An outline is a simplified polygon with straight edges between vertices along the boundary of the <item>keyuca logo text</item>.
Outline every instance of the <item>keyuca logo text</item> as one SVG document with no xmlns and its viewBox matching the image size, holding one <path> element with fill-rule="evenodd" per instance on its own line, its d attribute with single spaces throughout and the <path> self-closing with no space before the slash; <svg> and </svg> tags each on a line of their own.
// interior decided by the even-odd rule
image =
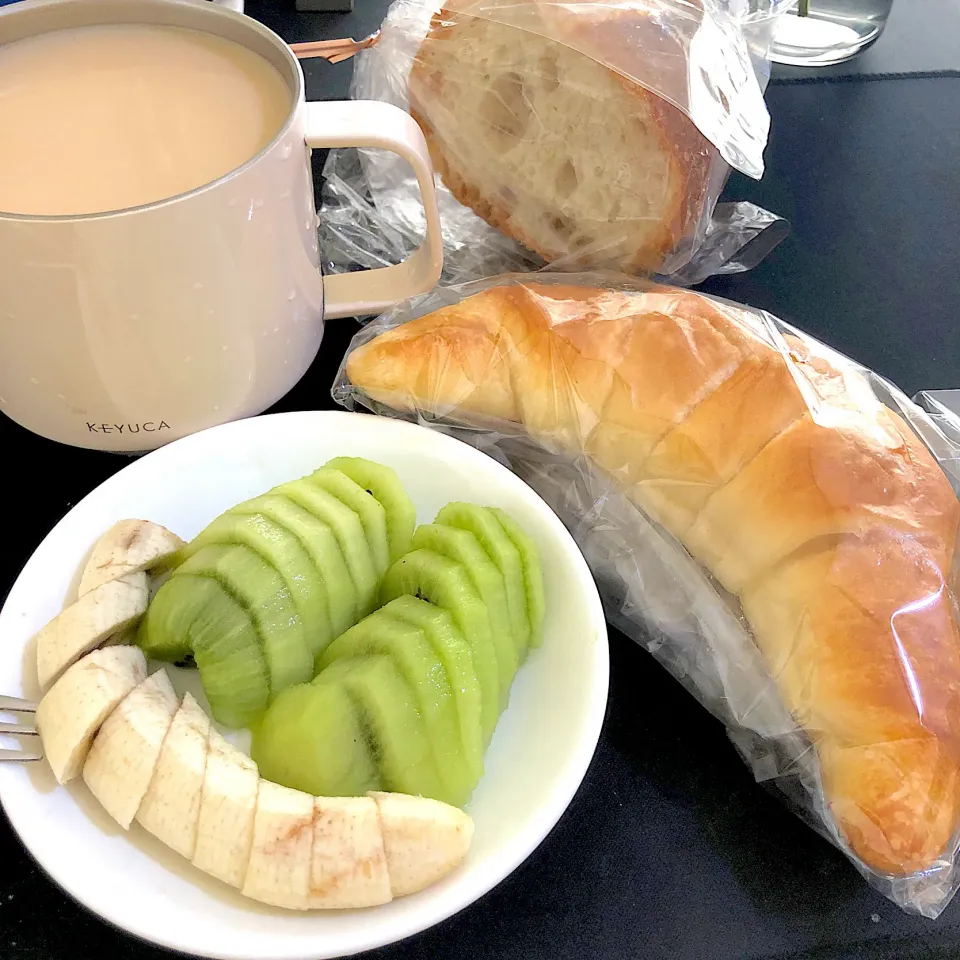
<svg viewBox="0 0 960 960">
<path fill-rule="evenodd" d="M 165 420 L 158 421 L 147 421 L 140 423 L 128 423 L 124 424 L 108 423 L 96 423 L 86 422 L 88 432 L 107 434 L 135 434 L 141 432 L 154 432 L 172 429 Z"/>
</svg>

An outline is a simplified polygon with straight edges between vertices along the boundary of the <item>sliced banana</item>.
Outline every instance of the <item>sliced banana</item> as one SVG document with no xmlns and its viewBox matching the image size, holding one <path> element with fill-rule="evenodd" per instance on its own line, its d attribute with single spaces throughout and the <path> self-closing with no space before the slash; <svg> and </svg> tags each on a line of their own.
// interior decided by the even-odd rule
<svg viewBox="0 0 960 960">
<path fill-rule="evenodd" d="M 144 828 L 188 860 L 192 860 L 195 850 L 211 720 L 188 692 L 174 717 L 163 743 L 153 776 L 135 817 Z"/>
<path fill-rule="evenodd" d="M 101 725 L 128 693 L 142 681 L 146 673 L 146 662 L 139 648 L 126 646 L 96 651 L 70 667 L 41 700 L 36 713 L 36 721 L 46 757 L 58 781 L 64 784 L 80 772 L 92 741 Z"/>
<path fill-rule="evenodd" d="M 469 850 L 474 828 L 473 820 L 461 810 L 436 800 L 395 793 L 371 792 L 371 796 L 378 806 L 392 894 L 398 897 L 418 892 L 445 876 L 461 863 Z"/>
<path fill-rule="evenodd" d="M 193 865 L 238 889 L 243 886 L 251 854 L 259 782 L 258 769 L 255 762 L 224 739 L 215 728 L 211 728 L 198 822 L 196 846 L 193 856 Z"/>
<path fill-rule="evenodd" d="M 259 778 L 255 763 L 223 739 L 189 692 L 179 706 L 167 674 L 161 668 L 144 681 L 145 665 L 140 649 L 115 645 L 92 653 L 69 669 L 40 704 L 38 723 L 45 749 L 62 783 L 82 767 L 85 782 L 104 807 L 125 829 L 135 817 L 145 828 L 204 871 L 264 903 L 296 910 L 354 908 L 377 905 L 427 887 L 459 866 L 468 851 L 474 826 L 468 814 L 436 800 L 377 791 L 368 797 L 318 798 Z"/>
<path fill-rule="evenodd" d="M 246 896 L 276 906 L 299 910 L 308 910 L 313 844 L 314 798 L 308 794 L 260 779 L 250 860 L 242 891 Z"/>
<path fill-rule="evenodd" d="M 96 543 L 81 576 L 79 591 L 81 597 L 105 583 L 129 574 L 150 569 L 171 558 L 185 544 L 178 536 L 159 524 L 143 520 L 130 519 L 120 521 L 108 530 Z"/>
<path fill-rule="evenodd" d="M 83 778 L 94 797 L 124 829 L 128 829 L 151 782 L 165 738 L 178 708 L 178 698 L 165 671 L 161 668 L 133 689 L 120 703 L 99 729 L 83 768 Z M 110 647 L 105 650 L 121 649 Z"/>
<path fill-rule="evenodd" d="M 373 906 L 389 902 L 392 898 L 391 888 L 377 804 L 371 797 L 315 797 L 313 849 L 308 908 L 313 909 L 354 908 Z"/>
<path fill-rule="evenodd" d="M 41 630 L 37 637 L 37 669 L 41 688 L 46 689 L 72 664 L 108 639 L 113 634 L 125 629 L 145 612 L 148 600 L 148 586 L 146 573 L 137 572 L 103 584 L 69 606 Z"/>
</svg>

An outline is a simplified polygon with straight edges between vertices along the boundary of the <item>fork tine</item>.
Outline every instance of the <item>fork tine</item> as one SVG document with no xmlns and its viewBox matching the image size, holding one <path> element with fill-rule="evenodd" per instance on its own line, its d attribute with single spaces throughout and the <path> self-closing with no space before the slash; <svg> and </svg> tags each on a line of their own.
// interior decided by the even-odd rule
<svg viewBox="0 0 960 960">
<path fill-rule="evenodd" d="M 33 743 L 38 745 L 20 749 L 8 749 L 0 748 L 0 761 L 37 761 L 43 759 L 43 751 L 35 739 Z M 38 733 L 33 718 L 25 718 L 20 722 L 6 722 L 0 721 L 0 735 L 25 736 L 36 737 Z M 34 702 L 10 696 L 0 696 L 0 712 L 28 714 L 35 714 L 38 705 Z"/>
<path fill-rule="evenodd" d="M 12 712 L 35 713 L 38 705 L 34 702 L 19 698 L 7 696 L 0 696 L 0 712 Z"/>
<path fill-rule="evenodd" d="M 18 749 L 6 749 L 0 748 L 0 761 L 37 761 L 43 759 L 43 753 L 38 741 L 34 740 L 32 745 L 28 748 Z M 0 735 L 25 736 L 36 737 L 38 733 L 33 718 L 24 718 L 19 722 L 0 722 Z M 27 714 L 35 714 L 38 705 L 34 702 L 19 698 L 7 696 L 0 696 L 0 712 Z"/>
<path fill-rule="evenodd" d="M 24 724 L 4 722 L 0 722 L 0 734 L 32 736 L 37 736 L 38 732 L 34 725 L 28 723 Z"/>
<path fill-rule="evenodd" d="M 30 750 L 8 749 L 0 749 L 0 762 L 5 761 L 37 761 L 43 758 L 42 750 L 36 749 Z"/>
</svg>

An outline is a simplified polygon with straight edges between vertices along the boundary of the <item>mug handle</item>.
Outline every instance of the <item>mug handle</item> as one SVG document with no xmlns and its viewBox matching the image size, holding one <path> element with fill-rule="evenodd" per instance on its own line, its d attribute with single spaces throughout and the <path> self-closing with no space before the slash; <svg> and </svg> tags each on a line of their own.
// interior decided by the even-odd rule
<svg viewBox="0 0 960 960">
<path fill-rule="evenodd" d="M 308 146 L 317 148 L 368 147 L 388 149 L 409 162 L 417 176 L 426 216 L 426 238 L 414 253 L 399 264 L 368 270 L 323 276 L 324 316 L 330 318 L 378 313 L 404 299 L 430 291 L 440 279 L 443 259 L 441 229 L 434 182 L 433 169 L 424 135 L 412 117 L 396 106 L 384 102 L 361 101 L 318 101 L 305 103 L 305 139 Z"/>
</svg>

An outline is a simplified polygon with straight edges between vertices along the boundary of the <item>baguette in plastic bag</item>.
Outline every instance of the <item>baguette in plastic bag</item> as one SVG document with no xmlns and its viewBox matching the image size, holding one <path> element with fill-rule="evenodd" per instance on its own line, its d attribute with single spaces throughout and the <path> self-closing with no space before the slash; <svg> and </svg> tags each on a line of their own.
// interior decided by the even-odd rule
<svg viewBox="0 0 960 960">
<path fill-rule="evenodd" d="M 692 292 L 601 276 L 503 276 L 435 293 L 377 319 L 355 336 L 333 391 L 337 401 L 439 426 L 495 456 L 532 484 L 567 524 L 592 567 L 612 623 L 649 650 L 720 719 L 759 780 L 775 779 L 816 828 L 845 851 L 863 874 L 901 907 L 936 917 L 955 892 L 960 789 L 960 637 L 952 572 L 960 523 L 958 445 L 940 425 L 888 382 L 767 313 Z"/>
<path fill-rule="evenodd" d="M 449 281 L 488 275 L 468 267 L 497 272 L 553 264 L 553 270 L 613 267 L 631 273 L 667 275 L 690 284 L 737 261 L 736 253 L 778 218 L 749 204 L 712 216 L 731 166 L 759 179 L 770 124 L 762 93 L 768 67 L 766 57 L 773 16 L 789 0 L 763 0 L 748 9 L 716 0 L 604 0 L 600 2 L 449 0 L 441 10 L 432 0 L 396 0 L 389 10 L 377 42 L 357 55 L 351 97 L 383 100 L 410 110 L 424 131 L 443 189 L 440 198 Z M 368 216 L 417 235 L 422 225 L 413 182 L 404 164 L 377 151 L 359 151 L 367 184 L 360 179 L 347 151 L 334 151 L 325 170 L 325 250 L 339 270 L 352 235 L 349 207 L 370 188 Z M 748 258 L 755 264 L 782 237 L 782 230 L 752 248 Z"/>
</svg>

